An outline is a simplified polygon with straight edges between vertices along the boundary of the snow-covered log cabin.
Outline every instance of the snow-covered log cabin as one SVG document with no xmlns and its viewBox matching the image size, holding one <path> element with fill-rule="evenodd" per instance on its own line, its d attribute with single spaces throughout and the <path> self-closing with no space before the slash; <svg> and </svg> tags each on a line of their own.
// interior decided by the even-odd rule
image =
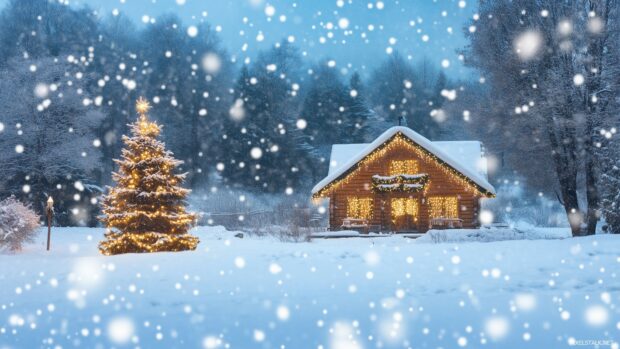
<svg viewBox="0 0 620 349">
<path fill-rule="evenodd" d="M 488 182 L 486 161 L 481 143 L 477 141 L 431 141 L 407 127 L 395 126 L 386 131 L 370 144 L 334 144 L 332 148 L 328 175 L 312 189 L 313 199 L 329 199 L 329 224 L 331 230 L 353 229 L 362 231 L 425 232 L 431 228 L 473 228 L 479 226 L 478 219 L 481 198 L 495 197 L 495 188 Z"/>
</svg>

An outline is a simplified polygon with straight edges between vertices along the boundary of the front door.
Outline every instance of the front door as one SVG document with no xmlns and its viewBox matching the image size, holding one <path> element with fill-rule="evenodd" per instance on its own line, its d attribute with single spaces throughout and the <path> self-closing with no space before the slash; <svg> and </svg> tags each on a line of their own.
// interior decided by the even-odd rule
<svg viewBox="0 0 620 349">
<path fill-rule="evenodd" d="M 397 197 L 391 199 L 391 214 L 393 229 L 395 231 L 413 231 L 417 230 L 419 206 L 417 199 L 412 197 Z"/>
</svg>

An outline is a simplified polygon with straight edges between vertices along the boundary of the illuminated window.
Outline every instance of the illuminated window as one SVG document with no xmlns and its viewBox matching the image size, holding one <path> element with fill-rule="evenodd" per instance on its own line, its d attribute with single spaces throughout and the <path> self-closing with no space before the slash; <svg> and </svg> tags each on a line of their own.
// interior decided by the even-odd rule
<svg viewBox="0 0 620 349">
<path fill-rule="evenodd" d="M 373 211 L 373 199 L 369 198 L 349 197 L 347 200 L 347 217 L 351 218 L 366 219 L 371 219 Z"/>
<path fill-rule="evenodd" d="M 430 218 L 458 218 L 458 202 L 457 197 L 451 196 L 439 196 L 427 198 L 430 205 Z"/>
<path fill-rule="evenodd" d="M 390 162 L 389 175 L 391 176 L 401 174 L 418 174 L 418 164 L 416 160 L 395 160 Z"/>
<path fill-rule="evenodd" d="M 418 203 L 416 199 L 410 198 L 394 198 L 391 202 L 391 212 L 392 218 L 394 222 L 400 217 L 407 215 L 413 217 L 414 221 L 417 221 L 418 213 Z"/>
</svg>

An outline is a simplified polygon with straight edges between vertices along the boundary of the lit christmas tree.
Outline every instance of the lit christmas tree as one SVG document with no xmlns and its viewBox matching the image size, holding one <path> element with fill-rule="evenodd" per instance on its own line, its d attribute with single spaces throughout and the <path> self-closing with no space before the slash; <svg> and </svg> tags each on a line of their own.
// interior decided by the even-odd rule
<svg viewBox="0 0 620 349">
<path fill-rule="evenodd" d="M 108 255 L 127 253 L 194 250 L 199 242 L 198 238 L 188 234 L 188 230 L 195 224 L 196 214 L 186 212 L 185 199 L 190 190 L 180 187 L 186 174 L 175 174 L 174 169 L 183 162 L 173 158 L 173 154 L 165 149 L 165 144 L 157 139 L 162 127 L 147 119 L 147 113 L 150 107 L 147 101 L 140 97 L 135 106 L 140 118 L 131 125 L 132 137 L 122 136 L 125 147 L 122 151 L 122 160 L 116 160 L 120 167 L 119 172 L 112 175 L 118 186 L 109 189 L 109 194 L 103 198 L 102 206 L 104 215 L 101 220 L 106 224 L 108 231 L 99 246 L 101 253 Z"/>
</svg>

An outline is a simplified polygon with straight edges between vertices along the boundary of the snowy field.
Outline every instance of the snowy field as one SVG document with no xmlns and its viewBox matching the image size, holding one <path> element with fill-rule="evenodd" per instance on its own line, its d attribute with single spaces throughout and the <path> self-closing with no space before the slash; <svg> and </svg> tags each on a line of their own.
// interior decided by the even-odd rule
<svg viewBox="0 0 620 349">
<path fill-rule="evenodd" d="M 18 255 L 0 255 L 0 348 L 284 348 L 293 349 L 316 348 L 351 349 L 374 348 L 562 348 L 577 345 L 594 348 L 591 341 L 597 341 L 601 348 L 617 349 L 620 338 L 620 236 L 596 236 L 570 239 L 430 243 L 397 237 L 319 239 L 304 243 L 284 243 L 271 238 L 246 237 L 240 240 L 221 228 L 203 228 L 193 230 L 202 239 L 197 251 L 104 257 L 97 254 L 96 243 L 102 238 L 103 229 L 72 228 L 54 229 L 51 253 L 44 252 L 44 235 Z"/>
</svg>

